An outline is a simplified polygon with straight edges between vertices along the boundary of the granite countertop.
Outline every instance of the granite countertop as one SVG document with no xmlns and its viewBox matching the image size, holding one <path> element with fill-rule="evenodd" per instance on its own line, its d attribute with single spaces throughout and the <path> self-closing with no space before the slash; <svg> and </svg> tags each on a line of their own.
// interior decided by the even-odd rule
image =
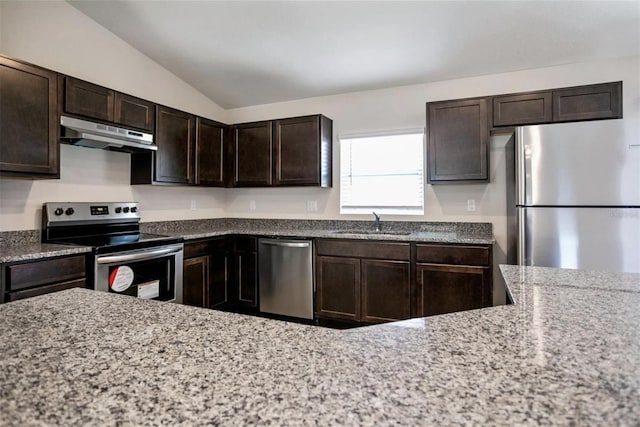
<svg viewBox="0 0 640 427">
<path fill-rule="evenodd" d="M 161 234 L 173 237 L 181 237 L 187 240 L 238 234 L 262 236 L 310 238 L 331 238 L 450 243 L 475 244 L 494 244 L 491 223 L 444 223 L 422 222 L 383 222 L 383 233 L 367 234 L 373 230 L 373 221 L 292 220 L 264 219 L 237 219 L 223 218 L 221 219 L 155 222 L 151 223 L 140 223 L 141 232 Z M 90 252 L 90 248 L 86 247 L 48 244 L 41 244 L 39 230 L 21 231 L 0 233 L 0 263 L 5 263 Z"/>
<path fill-rule="evenodd" d="M 516 304 L 347 330 L 337 330 L 76 289 L 0 305 L 0 424 L 5 425 L 268 425 L 638 425 L 640 408 L 640 275 L 597 273 L 529 267 L 500 266 Z"/>
</svg>

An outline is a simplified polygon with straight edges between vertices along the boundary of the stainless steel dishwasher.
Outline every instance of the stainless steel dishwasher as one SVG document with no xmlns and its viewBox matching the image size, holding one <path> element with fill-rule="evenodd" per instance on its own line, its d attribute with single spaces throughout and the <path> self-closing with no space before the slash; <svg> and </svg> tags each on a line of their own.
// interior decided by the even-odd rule
<svg viewBox="0 0 640 427">
<path fill-rule="evenodd" d="M 309 240 L 275 239 L 259 239 L 258 255 L 259 259 L 259 306 L 261 312 L 270 313 L 313 320 L 314 313 L 313 308 L 314 279 L 313 270 L 313 243 Z"/>
</svg>

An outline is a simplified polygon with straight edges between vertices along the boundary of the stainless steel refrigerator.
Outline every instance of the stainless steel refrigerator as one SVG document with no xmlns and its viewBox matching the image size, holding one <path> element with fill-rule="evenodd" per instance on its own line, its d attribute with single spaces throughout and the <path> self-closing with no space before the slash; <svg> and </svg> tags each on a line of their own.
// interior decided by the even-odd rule
<svg viewBox="0 0 640 427">
<path fill-rule="evenodd" d="M 508 253 L 509 262 L 525 265 L 640 273 L 640 136 L 636 124 L 619 120 L 598 121 L 519 127 L 507 145 L 508 215 L 509 242 Z"/>
</svg>

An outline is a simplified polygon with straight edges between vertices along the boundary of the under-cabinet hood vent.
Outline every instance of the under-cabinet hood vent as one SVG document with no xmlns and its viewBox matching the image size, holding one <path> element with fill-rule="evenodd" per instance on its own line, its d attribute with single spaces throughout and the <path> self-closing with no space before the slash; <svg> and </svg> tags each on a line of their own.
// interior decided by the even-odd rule
<svg viewBox="0 0 640 427">
<path fill-rule="evenodd" d="M 145 152 L 157 150 L 157 147 L 153 140 L 153 134 L 143 132 L 79 119 L 65 116 L 61 116 L 60 122 L 62 135 L 60 139 L 62 143 L 94 148 L 125 152 Z"/>
</svg>

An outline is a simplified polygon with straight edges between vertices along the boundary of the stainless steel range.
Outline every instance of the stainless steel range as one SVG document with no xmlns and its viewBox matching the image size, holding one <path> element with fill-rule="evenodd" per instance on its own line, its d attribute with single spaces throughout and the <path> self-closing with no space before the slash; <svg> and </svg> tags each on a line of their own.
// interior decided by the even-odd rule
<svg viewBox="0 0 640 427">
<path fill-rule="evenodd" d="M 141 233 L 139 228 L 140 212 L 138 203 L 133 202 L 109 203 L 44 203 L 42 213 L 42 241 L 48 243 L 68 244 L 92 247 L 91 276 L 86 279 L 90 286 L 98 291 L 111 292 L 147 299 L 152 299 L 182 303 L 183 247 L 183 238 Z"/>
</svg>

